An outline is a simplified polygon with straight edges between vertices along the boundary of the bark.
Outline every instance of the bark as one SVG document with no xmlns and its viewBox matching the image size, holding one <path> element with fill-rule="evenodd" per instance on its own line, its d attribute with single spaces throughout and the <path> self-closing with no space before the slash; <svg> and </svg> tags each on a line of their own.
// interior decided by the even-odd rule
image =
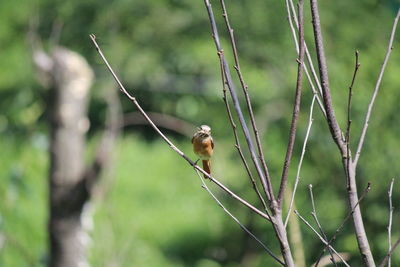
<svg viewBox="0 0 400 267">
<path fill-rule="evenodd" d="M 84 156 L 85 144 L 85 134 L 89 125 L 86 115 L 89 89 L 92 84 L 93 72 L 83 57 L 76 53 L 66 49 L 57 48 L 52 55 L 53 65 L 50 75 L 52 79 L 50 94 L 50 104 L 49 108 L 51 133 L 50 148 L 49 193 L 50 215 L 48 225 L 50 244 L 49 266 L 65 267 L 74 266 L 87 266 L 84 242 L 86 235 L 81 223 L 82 210 L 89 197 L 89 191 L 86 184 Z"/>
</svg>

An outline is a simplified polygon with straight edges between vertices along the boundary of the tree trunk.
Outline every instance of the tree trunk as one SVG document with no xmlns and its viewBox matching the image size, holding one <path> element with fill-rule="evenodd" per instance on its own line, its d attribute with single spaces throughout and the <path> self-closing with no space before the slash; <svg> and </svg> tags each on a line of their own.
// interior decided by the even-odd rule
<svg viewBox="0 0 400 267">
<path fill-rule="evenodd" d="M 65 267 L 80 266 L 88 266 L 85 254 L 85 232 L 82 227 L 81 219 L 83 207 L 88 197 L 88 193 L 84 174 L 85 170 L 85 134 L 88 128 L 87 109 L 88 95 L 93 79 L 93 72 L 83 57 L 76 53 L 62 48 L 57 48 L 52 55 L 53 64 L 51 74 L 52 80 L 50 92 L 50 102 L 49 107 L 51 132 L 50 151 L 49 192 L 50 213 L 48 225 L 49 229 L 50 245 L 49 266 Z"/>
</svg>

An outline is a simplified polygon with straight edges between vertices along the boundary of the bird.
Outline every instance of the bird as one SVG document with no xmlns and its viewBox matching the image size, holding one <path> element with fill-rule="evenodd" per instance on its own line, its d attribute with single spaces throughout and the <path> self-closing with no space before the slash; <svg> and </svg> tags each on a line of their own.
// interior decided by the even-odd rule
<svg viewBox="0 0 400 267">
<path fill-rule="evenodd" d="M 204 171 L 211 175 L 211 158 L 213 154 L 214 144 L 213 139 L 211 135 L 211 127 L 207 125 L 201 125 L 194 134 L 191 141 L 193 145 L 193 150 L 195 154 L 199 156 L 202 161 Z M 204 173 L 204 178 L 208 178 Z"/>
</svg>

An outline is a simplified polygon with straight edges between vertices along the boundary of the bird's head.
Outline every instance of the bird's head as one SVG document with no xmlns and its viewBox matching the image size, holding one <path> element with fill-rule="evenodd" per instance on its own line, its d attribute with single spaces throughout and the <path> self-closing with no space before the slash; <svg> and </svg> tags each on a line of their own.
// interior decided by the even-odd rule
<svg viewBox="0 0 400 267">
<path fill-rule="evenodd" d="M 210 126 L 206 125 L 200 125 L 202 126 L 198 127 L 198 134 L 199 134 L 204 137 L 207 137 L 211 135 L 211 130 Z"/>
</svg>

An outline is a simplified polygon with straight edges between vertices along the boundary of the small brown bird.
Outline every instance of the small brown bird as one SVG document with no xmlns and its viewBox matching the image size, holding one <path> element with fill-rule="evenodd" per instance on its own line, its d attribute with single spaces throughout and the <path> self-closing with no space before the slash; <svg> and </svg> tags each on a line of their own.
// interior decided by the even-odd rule
<svg viewBox="0 0 400 267">
<path fill-rule="evenodd" d="M 205 125 L 201 125 L 195 133 L 192 139 L 193 149 L 196 155 L 198 155 L 202 161 L 203 166 L 203 170 L 207 172 L 209 174 L 211 174 L 211 162 L 210 160 L 213 153 L 214 144 L 213 139 L 211 135 L 211 129 L 209 126 Z M 205 174 L 203 178 L 207 178 Z"/>
</svg>

